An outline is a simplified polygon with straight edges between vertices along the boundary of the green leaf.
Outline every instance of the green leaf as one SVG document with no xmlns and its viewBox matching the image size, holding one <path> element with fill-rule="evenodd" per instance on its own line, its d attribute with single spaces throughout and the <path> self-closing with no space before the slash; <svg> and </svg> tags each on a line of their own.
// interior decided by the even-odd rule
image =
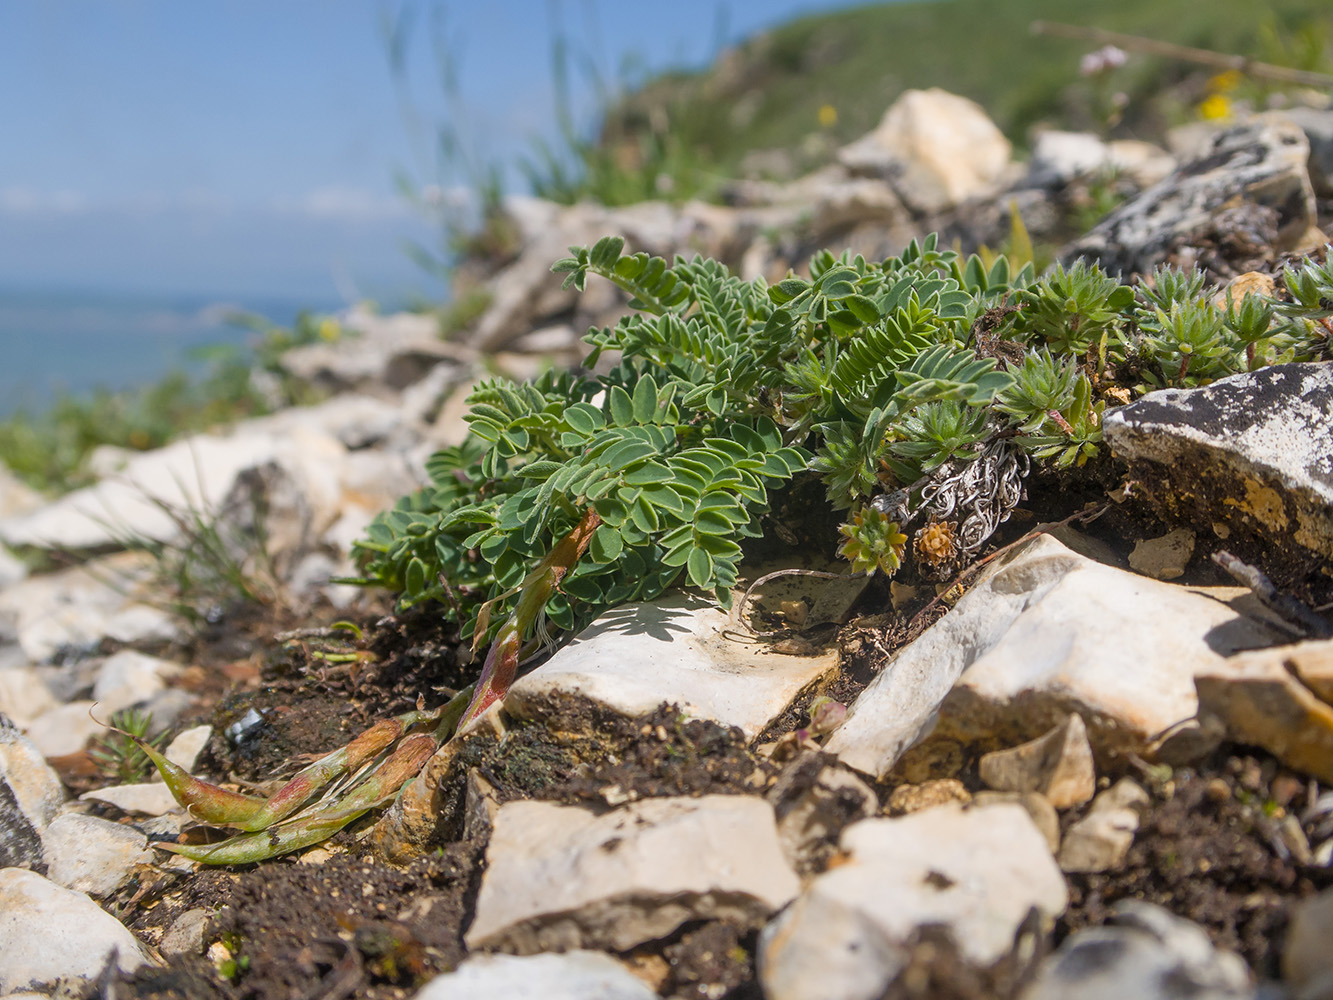
<svg viewBox="0 0 1333 1000">
<path fill-rule="evenodd" d="M 644 375 L 637 381 L 632 399 L 633 419 L 640 424 L 647 424 L 651 423 L 657 408 L 658 394 L 656 382 L 651 375 Z"/>
<path fill-rule="evenodd" d="M 602 429 L 605 425 L 605 420 L 600 410 L 587 403 L 578 403 L 567 408 L 563 415 L 565 420 L 573 430 L 585 435 L 590 435 Z"/>
<path fill-rule="evenodd" d="M 623 550 L 623 544 L 620 532 L 613 527 L 603 523 L 595 531 L 589 545 L 589 554 L 593 561 L 600 564 L 613 562 L 619 558 Z"/>
<path fill-rule="evenodd" d="M 628 393 L 621 386 L 613 386 L 607 391 L 607 396 L 611 417 L 615 424 L 622 426 L 629 426 L 634 420 L 633 403 Z"/>
<path fill-rule="evenodd" d="M 713 559 L 703 548 L 696 547 L 689 554 L 686 565 L 690 582 L 695 586 L 705 590 L 713 581 Z"/>
</svg>

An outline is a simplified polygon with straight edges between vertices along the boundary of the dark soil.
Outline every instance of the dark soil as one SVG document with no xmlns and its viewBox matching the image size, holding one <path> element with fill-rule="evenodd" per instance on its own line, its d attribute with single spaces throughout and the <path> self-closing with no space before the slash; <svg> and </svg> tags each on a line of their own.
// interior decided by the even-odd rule
<svg viewBox="0 0 1333 1000">
<path fill-rule="evenodd" d="M 117 997 L 227 998 L 403 998 L 465 957 L 462 941 L 484 869 L 484 831 L 466 830 L 463 805 L 468 782 L 483 782 L 499 802 L 531 797 L 603 810 L 637 799 L 665 795 L 775 794 L 801 777 L 783 770 L 807 766 L 813 755 L 796 753 L 815 696 L 849 704 L 893 654 L 946 613 L 960 592 L 916 577 L 909 565 L 896 581 L 918 590 L 893 611 L 887 585 L 872 584 L 846 626 L 825 626 L 819 637 L 840 643 L 844 670 L 820 689 L 808 692 L 751 747 L 737 730 L 682 717 L 670 705 L 632 721 L 573 699 L 555 699 L 504 735 L 468 741 L 447 774 L 438 850 L 404 868 L 390 867 L 357 840 L 366 825 L 339 834 L 330 852 L 225 870 L 146 871 L 107 905 L 151 945 L 189 909 L 206 910 L 208 956 L 178 956 L 115 987 Z M 938 934 L 923 931 L 889 997 L 972 1000 L 1017 996 L 1039 957 L 1077 929 L 1103 922 L 1112 903 L 1126 897 L 1149 899 L 1202 924 L 1220 946 L 1238 950 L 1261 976 L 1273 976 L 1287 917 L 1294 902 L 1333 882 L 1333 873 L 1283 855 L 1274 824 L 1306 807 L 1306 786 L 1264 755 L 1229 749 L 1152 787 L 1154 802 L 1122 870 L 1070 878 L 1071 906 L 1051 935 L 1026 927 L 1030 947 L 996 969 L 972 970 Z M 438 706 L 475 675 L 476 665 L 437 609 L 419 608 L 400 616 L 368 614 L 358 621 L 364 636 L 302 634 L 277 643 L 270 636 L 291 622 L 270 622 L 269 638 L 251 621 L 240 639 L 205 636 L 191 661 L 208 667 L 186 674 L 215 733 L 196 770 L 210 778 L 262 789 L 304 757 L 338 747 L 375 721 L 417 705 Z M 755 976 L 756 929 L 708 920 L 621 956 L 664 996 L 758 1000 Z M 1106 500 L 1124 471 L 1106 462 L 1067 473 L 1034 475 L 1029 498 L 980 556 L 986 559 L 1036 526 L 1087 513 L 1078 530 L 1124 557 L 1135 541 L 1167 530 L 1146 502 Z M 922 762 L 912 780 L 956 775 L 975 788 L 975 761 Z M 1227 583 L 1201 546 L 1182 583 Z M 827 543 L 827 525 L 797 518 L 813 542 Z M 794 510 L 810 500 L 797 491 L 781 501 Z M 815 857 L 836 855 L 832 837 Z M 892 786 L 876 789 L 886 804 Z M 810 641 L 794 631 L 788 641 Z"/>
</svg>

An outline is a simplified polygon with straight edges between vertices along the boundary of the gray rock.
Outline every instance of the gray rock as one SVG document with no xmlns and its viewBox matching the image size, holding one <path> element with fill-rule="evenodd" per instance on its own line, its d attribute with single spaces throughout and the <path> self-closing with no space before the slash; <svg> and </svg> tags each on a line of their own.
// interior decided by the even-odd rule
<svg viewBox="0 0 1333 1000">
<path fill-rule="evenodd" d="M 687 715 L 741 728 L 751 739 L 780 714 L 802 690 L 837 667 L 838 653 L 833 648 L 808 657 L 778 653 L 761 644 L 737 642 L 730 635 L 734 628 L 727 614 L 705 599 L 687 595 L 672 595 L 651 603 L 625 605 L 608 611 L 546 662 L 514 683 L 505 701 L 506 711 L 521 718 L 539 717 L 553 697 L 574 693 L 629 717 L 651 711 L 664 702 L 675 703 Z"/>
<path fill-rule="evenodd" d="M 304 345 L 285 352 L 281 359 L 282 367 L 296 377 L 328 391 L 345 394 L 350 390 L 400 389 L 417 381 L 442 360 L 457 359 L 459 350 L 441 339 L 439 317 L 428 314 L 403 313 L 381 316 L 358 306 L 342 317 L 342 325 L 354 335 L 334 341 Z"/>
<path fill-rule="evenodd" d="M 979 777 L 989 788 L 1000 791 L 1039 792 L 1057 809 L 1083 804 L 1091 799 L 1095 791 L 1096 774 L 1092 751 L 1081 715 L 1071 714 L 1065 722 L 1037 739 L 1010 749 L 983 755 L 979 762 Z"/>
<path fill-rule="evenodd" d="M 158 945 L 158 949 L 163 956 L 184 955 L 202 955 L 205 947 L 205 933 L 210 917 L 210 911 L 202 908 L 195 908 L 186 911 L 178 916 L 165 931 Z"/>
<path fill-rule="evenodd" d="M 169 680 L 184 670 L 181 665 L 127 648 L 107 657 L 100 668 L 92 694 L 98 711 L 108 718 L 116 712 L 144 702 L 164 688 Z"/>
<path fill-rule="evenodd" d="M 845 861 L 817 878 L 794 903 L 762 931 L 757 972 L 768 1000 L 877 1000 L 907 962 L 905 947 L 912 935 L 927 926 L 945 927 L 964 960 L 986 968 L 1010 953 L 1017 931 L 1034 906 L 1047 926 L 1066 908 L 1066 884 L 1051 858 L 1045 839 L 1020 806 L 1003 804 L 965 810 L 958 805 L 944 805 L 895 819 L 867 819 L 848 827 L 840 841 Z"/>
<path fill-rule="evenodd" d="M 1333 889 L 1327 889 L 1316 896 L 1301 901 L 1293 910 L 1282 953 L 1282 975 L 1295 1000 L 1327 1000 L 1333 996 L 1333 951 L 1329 950 L 1333 938 Z"/>
<path fill-rule="evenodd" d="M 1133 475 L 1167 511 L 1225 539 L 1229 548 L 1247 542 L 1261 548 L 1274 566 L 1293 560 L 1297 566 L 1333 559 L 1333 375 L 1333 363 L 1278 365 L 1224 378 L 1203 388 L 1161 390 L 1106 415 L 1103 432 L 1114 453 L 1130 462 Z"/>
<path fill-rule="evenodd" d="M 1218 133 L 1204 156 L 1184 164 L 1171 176 L 1118 208 L 1061 254 L 1067 259 L 1089 257 L 1111 272 L 1145 272 L 1164 259 L 1175 241 L 1208 225 L 1219 212 L 1235 207 L 1235 199 L 1278 211 L 1280 249 L 1292 248 L 1316 222 L 1315 202 L 1306 166 L 1310 146 L 1302 129 L 1288 121 L 1255 121 Z"/>
<path fill-rule="evenodd" d="M 1121 1000 L 1130 996 L 1138 1000 L 1249 1000 L 1256 995 L 1249 971 L 1238 955 L 1215 949 L 1203 929 L 1151 903 L 1131 899 L 1118 902 L 1113 908 L 1113 924 L 1081 930 L 1068 938 L 1056 953 L 1045 960 L 1034 983 L 1023 993 L 1022 1000 Z"/>
<path fill-rule="evenodd" d="M 187 771 L 193 771 L 196 760 L 212 736 L 213 728 L 206 724 L 193 727 L 178 734 L 170 743 L 163 752 L 166 758 Z"/>
<path fill-rule="evenodd" d="M 48 878 L 58 885 L 94 896 L 109 896 L 128 880 L 137 865 L 151 861 L 145 835 L 132 827 L 74 812 L 67 812 L 55 818 L 44 834 Z"/>
<path fill-rule="evenodd" d="M 1194 675 L 1223 666 L 1228 652 L 1271 644 L 1274 634 L 1224 603 L 1244 593 L 1236 587 L 1197 592 L 1147 579 L 1079 556 L 1049 536 L 1041 535 L 996 562 L 945 617 L 893 657 L 854 703 L 848 717 L 825 746 L 849 766 L 880 778 L 888 774 L 908 748 L 925 737 L 989 749 L 1035 738 L 1076 712 L 1084 719 L 1097 756 L 1145 751 L 1153 736 L 1197 714 Z"/>
<path fill-rule="evenodd" d="M 1128 558 L 1129 565 L 1135 571 L 1159 580 L 1175 579 L 1183 575 L 1195 549 L 1196 535 L 1191 529 L 1177 528 L 1159 537 L 1139 540 Z"/>
<path fill-rule="evenodd" d="M 521 954 L 569 948 L 603 946 L 621 951 L 666 935 L 690 919 L 728 919 L 743 925 L 756 925 L 795 896 L 800 884 L 780 852 L 772 807 L 759 798 L 711 795 L 698 798 L 650 799 L 598 816 L 581 809 L 534 801 L 506 802 L 496 815 L 474 921 L 464 937 L 469 949 L 502 949 Z"/>
<path fill-rule="evenodd" d="M 44 761 L 40 752 L 4 715 L 0 714 L 0 867 L 39 868 L 44 864 L 43 834 L 56 816 L 64 796 L 64 789 L 58 777 Z"/>
<path fill-rule="evenodd" d="M 18 868 L 0 868 L 0 994 L 33 988 L 62 978 L 89 979 L 97 976 L 113 956 L 119 970 L 130 973 L 147 962 L 146 954 L 132 933 L 82 893 L 63 888 L 34 873 Z"/>
<path fill-rule="evenodd" d="M 432 979 L 416 995 L 415 1000 L 478 1000 L 491 997 L 509 1000 L 654 1000 L 659 995 L 614 959 L 604 953 L 588 951 L 571 951 L 561 954 L 545 954 L 523 957 L 495 954 L 482 954 L 469 957 L 455 971 Z"/>
</svg>

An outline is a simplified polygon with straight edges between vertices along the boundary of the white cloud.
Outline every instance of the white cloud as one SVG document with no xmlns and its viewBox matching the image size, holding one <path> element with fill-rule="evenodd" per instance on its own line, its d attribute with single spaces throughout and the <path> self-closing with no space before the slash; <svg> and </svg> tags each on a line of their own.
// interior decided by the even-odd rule
<svg viewBox="0 0 1333 1000">
<path fill-rule="evenodd" d="M 401 198 L 354 187 L 331 185 L 312 190 L 295 201 L 282 201 L 276 204 L 279 210 L 316 219 L 352 221 L 370 221 L 400 218 L 409 214 L 408 209 Z"/>
<path fill-rule="evenodd" d="M 0 213 L 31 215 L 68 215 L 83 211 L 87 206 L 86 199 L 77 192 L 65 190 L 57 191 L 43 191 L 21 186 L 0 187 Z"/>
</svg>

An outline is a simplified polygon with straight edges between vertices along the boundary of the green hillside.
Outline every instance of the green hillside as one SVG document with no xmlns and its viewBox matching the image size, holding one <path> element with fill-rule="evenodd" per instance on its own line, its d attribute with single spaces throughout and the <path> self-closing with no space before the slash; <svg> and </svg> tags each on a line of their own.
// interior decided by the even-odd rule
<svg viewBox="0 0 1333 1000">
<path fill-rule="evenodd" d="M 1118 133 L 1151 138 L 1187 115 L 1204 95 L 1212 70 L 1133 53 L 1126 65 L 1095 81 L 1079 78 L 1079 61 L 1095 44 L 1031 34 L 1032 21 L 1049 20 L 1096 27 L 1311 69 L 1333 69 L 1333 14 L 1326 0 L 1053 0 L 937 0 L 870 6 L 796 20 L 746 42 L 704 73 L 662 76 L 608 112 L 599 149 L 621 169 L 640 167 L 670 174 L 687 189 L 707 189 L 707 178 L 732 176 L 747 151 L 804 148 L 807 162 L 872 128 L 895 97 L 907 88 L 940 87 L 974 98 L 1021 147 L 1031 126 L 1042 121 L 1083 128 L 1103 126 L 1106 103 L 1117 90 L 1130 98 Z M 1241 82 L 1242 96 L 1265 97 L 1252 82 Z"/>
</svg>

